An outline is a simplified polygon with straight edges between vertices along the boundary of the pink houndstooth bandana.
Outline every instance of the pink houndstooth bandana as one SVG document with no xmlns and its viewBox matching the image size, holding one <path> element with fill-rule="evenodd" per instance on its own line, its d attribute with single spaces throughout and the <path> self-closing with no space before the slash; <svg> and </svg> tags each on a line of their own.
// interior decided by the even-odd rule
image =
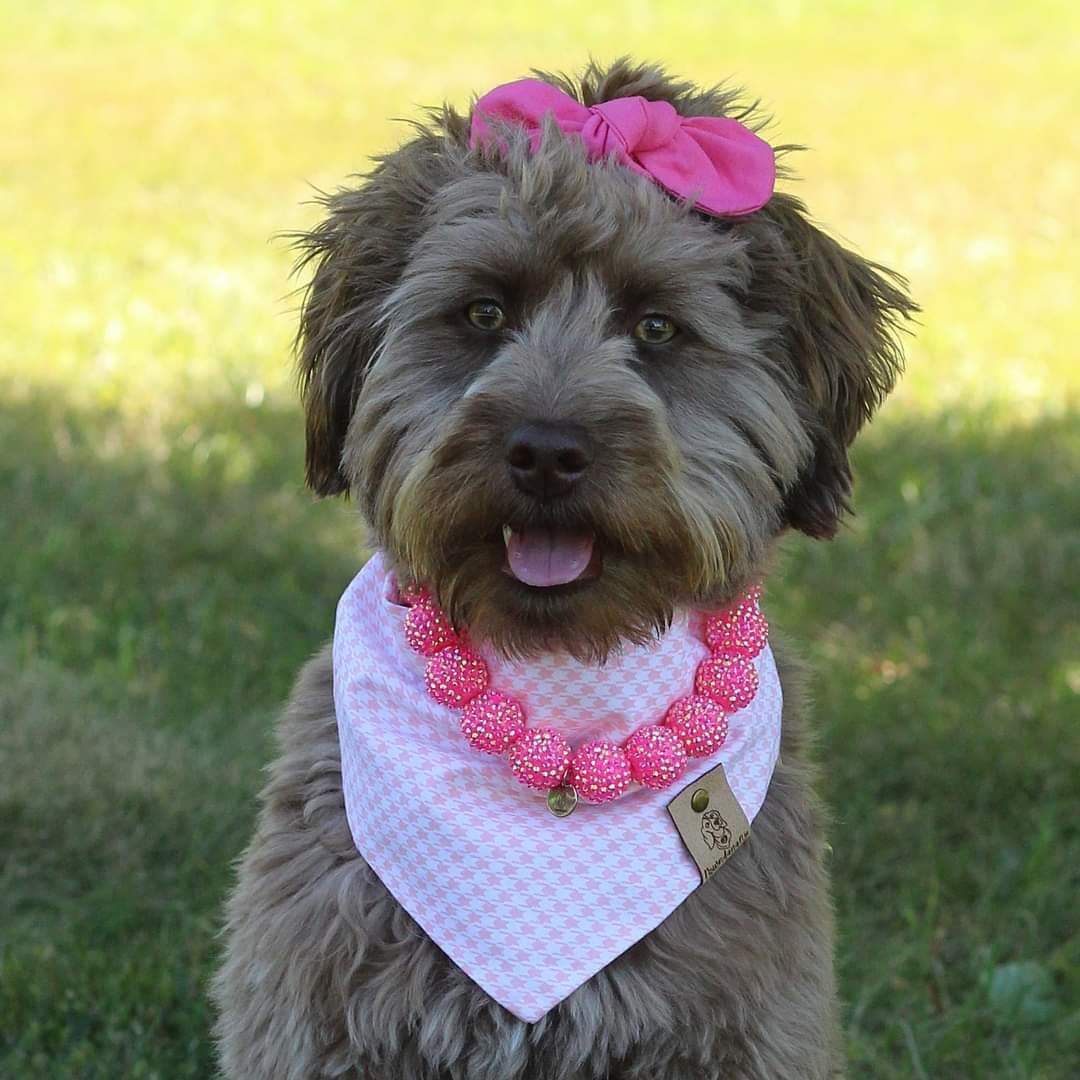
<svg viewBox="0 0 1080 1080">
<path fill-rule="evenodd" d="M 518 785 L 502 761 L 471 750 L 459 731 L 457 714 L 429 698 L 423 680 L 425 660 L 407 647 L 402 628 L 407 608 L 395 603 L 392 578 L 381 555 L 375 554 L 347 588 L 338 605 L 333 648 L 334 691 L 347 816 L 356 847 L 392 894 L 443 951 L 488 994 L 519 1018 L 533 1023 L 665 919 L 700 884 L 700 875 L 665 808 L 676 792 L 641 789 L 609 805 L 580 805 L 561 820 L 548 811 L 544 796 Z M 672 700 L 690 691 L 697 664 L 708 654 L 695 615 L 684 614 L 654 645 L 628 648 L 600 668 L 556 654 L 525 663 L 509 661 L 481 647 L 494 687 L 520 699 L 532 724 L 556 726 L 574 745 L 588 738 L 620 740 L 642 724 L 658 722 Z M 751 822 L 763 803 L 779 751 L 782 695 L 773 657 L 768 647 L 754 661 L 761 683 L 752 704 L 731 716 L 727 741 L 712 757 L 691 759 L 682 788 L 722 763 L 732 792 Z M 556 884 L 562 900 L 551 902 Z"/>
</svg>

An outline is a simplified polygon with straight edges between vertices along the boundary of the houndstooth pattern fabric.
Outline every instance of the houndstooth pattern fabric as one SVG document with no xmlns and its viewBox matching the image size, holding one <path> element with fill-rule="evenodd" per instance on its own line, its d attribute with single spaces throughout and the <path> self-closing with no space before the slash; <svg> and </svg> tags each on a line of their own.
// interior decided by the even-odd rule
<svg viewBox="0 0 1080 1080">
<path fill-rule="evenodd" d="M 761 807 L 779 751 L 782 696 L 774 661 L 768 648 L 756 660 L 761 685 L 751 706 L 731 716 L 726 744 L 710 758 L 694 759 L 680 784 L 665 792 L 638 788 L 611 805 L 580 805 L 563 820 L 548 812 L 543 795 L 518 784 L 505 760 L 471 750 L 458 730 L 458 713 L 434 702 L 424 690 L 425 659 L 409 650 L 402 631 L 406 609 L 393 601 L 391 575 L 377 553 L 349 585 L 338 606 L 333 649 L 334 688 L 347 816 L 356 847 L 393 895 L 443 951 L 494 999 L 527 1023 L 538 1019 L 662 921 L 699 885 L 699 875 L 665 808 L 676 793 L 722 761 L 731 788 L 750 822 Z M 576 746 L 595 738 L 622 739 L 642 724 L 659 722 L 671 701 L 692 691 L 694 669 L 707 652 L 696 615 L 683 615 L 655 645 L 629 648 L 600 668 L 554 654 L 522 664 L 485 652 L 493 687 L 521 700 L 530 726 L 554 725 Z"/>
</svg>

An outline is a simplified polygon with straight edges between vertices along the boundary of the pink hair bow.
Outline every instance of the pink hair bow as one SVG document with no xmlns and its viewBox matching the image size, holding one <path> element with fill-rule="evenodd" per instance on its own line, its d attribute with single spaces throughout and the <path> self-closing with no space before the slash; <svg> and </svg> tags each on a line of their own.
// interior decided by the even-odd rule
<svg viewBox="0 0 1080 1080">
<path fill-rule="evenodd" d="M 499 86 L 479 99 L 473 111 L 470 138 L 472 148 L 492 134 L 488 120 L 522 124 L 528 132 L 534 152 L 540 143 L 544 116 L 550 113 L 559 128 L 582 139 L 590 161 L 612 156 L 621 163 L 648 177 L 675 196 L 685 199 L 695 198 L 695 207 L 714 216 L 739 216 L 760 209 L 772 195 L 775 179 L 774 150 L 744 125 L 727 117 L 682 117 L 668 102 L 648 100 L 639 96 L 616 98 L 588 108 L 542 80 L 526 79 Z"/>
</svg>

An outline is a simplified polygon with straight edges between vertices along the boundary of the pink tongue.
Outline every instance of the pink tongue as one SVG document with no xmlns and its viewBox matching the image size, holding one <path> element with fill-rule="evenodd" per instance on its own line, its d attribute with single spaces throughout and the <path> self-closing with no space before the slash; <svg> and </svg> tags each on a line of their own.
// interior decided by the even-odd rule
<svg viewBox="0 0 1080 1080">
<path fill-rule="evenodd" d="M 512 573 L 519 580 L 529 585 L 543 587 L 561 585 L 575 580 L 585 571 L 591 559 L 594 539 L 590 534 L 548 529 L 531 529 L 521 532 L 513 531 L 507 543 L 508 562 Z"/>
</svg>

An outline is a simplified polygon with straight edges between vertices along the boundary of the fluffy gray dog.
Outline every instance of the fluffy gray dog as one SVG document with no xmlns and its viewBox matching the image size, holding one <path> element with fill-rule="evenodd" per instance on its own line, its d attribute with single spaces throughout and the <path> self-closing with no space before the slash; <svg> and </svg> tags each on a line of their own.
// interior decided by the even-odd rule
<svg viewBox="0 0 1080 1080">
<path fill-rule="evenodd" d="M 733 217 L 707 216 L 615 161 L 588 161 L 580 142 L 548 124 L 537 146 L 505 129 L 493 143 L 470 148 L 469 119 L 446 107 L 356 187 L 327 198 L 327 219 L 301 241 L 315 272 L 302 311 L 300 361 L 307 420 L 307 480 L 318 494 L 353 493 L 377 546 L 404 583 L 426 583 L 454 623 L 506 655 L 525 660 L 555 651 L 598 664 L 622 643 L 641 644 L 664 633 L 680 608 L 721 606 L 765 572 L 778 538 L 789 528 L 828 539 L 847 510 L 851 484 L 847 448 L 900 373 L 897 328 L 915 310 L 899 277 L 841 247 L 812 224 L 797 198 L 777 192 L 759 210 Z M 784 689 L 783 746 L 765 801 L 743 846 L 663 922 L 535 1023 L 524 1023 L 493 1000 L 430 940 L 358 854 L 345 816 L 330 651 L 321 652 L 302 672 L 280 726 L 280 752 L 228 911 L 224 960 L 214 985 L 223 1071 L 242 1080 L 354 1077 L 375 1080 L 687 1080 L 837 1076 L 843 1071 L 832 964 L 833 934 L 823 835 L 797 663 L 780 648 L 776 659 Z M 587 106 L 631 96 L 671 103 L 681 116 L 755 117 L 727 90 L 704 91 L 625 60 L 571 80 L 542 77 Z M 588 536 L 593 550 L 587 573 L 559 588 L 533 588 L 506 572 L 505 526 Z"/>
</svg>

